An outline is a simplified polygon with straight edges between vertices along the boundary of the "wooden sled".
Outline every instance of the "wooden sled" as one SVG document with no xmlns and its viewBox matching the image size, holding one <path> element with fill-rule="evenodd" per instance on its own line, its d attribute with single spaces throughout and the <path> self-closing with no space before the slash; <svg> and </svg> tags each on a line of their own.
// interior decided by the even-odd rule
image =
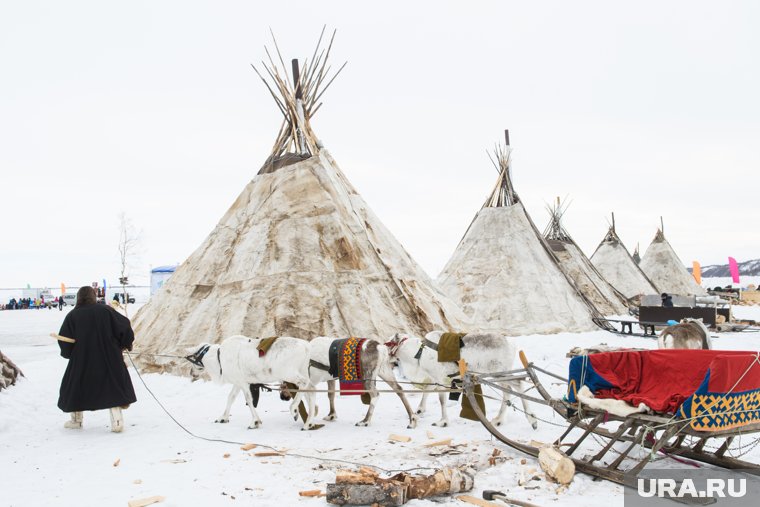
<svg viewBox="0 0 760 507">
<path fill-rule="evenodd" d="M 524 368 L 496 374 L 466 373 L 463 379 L 463 391 L 468 398 L 476 416 L 489 432 L 506 445 L 531 456 L 538 457 L 539 447 L 510 439 L 489 421 L 478 405 L 474 388 L 478 384 L 550 407 L 567 422 L 568 428 L 553 442 L 575 463 L 576 471 L 624 485 L 632 485 L 631 481 L 656 457 L 685 458 L 726 469 L 741 470 L 760 476 L 760 465 L 726 455 L 733 441 L 740 436 L 760 432 L 760 423 L 722 431 L 697 431 L 691 428 L 689 421 L 676 419 L 670 415 L 652 415 L 637 413 L 623 418 L 603 411 L 586 408 L 551 396 L 542 383 L 539 374 L 546 375 L 567 383 L 567 379 L 536 366 L 520 351 L 520 358 Z M 525 380 L 534 386 L 540 397 L 527 395 L 501 383 L 515 380 Z M 593 455 L 579 456 L 579 447 L 591 436 L 600 448 Z M 707 443 L 717 441 L 715 445 Z"/>
</svg>

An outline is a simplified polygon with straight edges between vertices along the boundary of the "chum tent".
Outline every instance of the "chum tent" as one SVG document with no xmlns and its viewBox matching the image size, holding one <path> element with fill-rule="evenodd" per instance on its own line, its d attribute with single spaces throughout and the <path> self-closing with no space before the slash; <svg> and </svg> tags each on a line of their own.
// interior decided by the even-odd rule
<svg viewBox="0 0 760 507">
<path fill-rule="evenodd" d="M 439 286 L 460 305 L 477 328 L 509 335 L 549 334 L 567 331 L 575 332 L 593 329 L 592 317 L 602 316 L 561 270 L 555 257 L 523 206 L 512 184 L 509 137 L 506 131 L 506 146 L 497 146 L 493 161 L 499 174 L 495 185 L 486 201 L 476 215 L 438 278 Z"/>
<path fill-rule="evenodd" d="M 544 231 L 544 237 L 548 243 L 559 262 L 559 266 L 593 304 L 599 312 L 605 315 L 617 315 L 628 314 L 628 302 L 624 295 L 607 282 L 580 248 L 574 241 L 562 224 L 562 219 L 569 205 L 561 203 L 558 197 L 556 204 L 547 207 L 550 219 Z"/>
<path fill-rule="evenodd" d="M 660 291 L 670 294 L 703 296 L 707 294 L 706 290 L 699 285 L 683 264 L 664 235 L 664 227 L 660 227 L 657 232 L 652 242 L 644 253 L 639 266 L 656 285 Z"/>
<path fill-rule="evenodd" d="M 612 222 L 607 233 L 591 257 L 591 261 L 604 278 L 616 289 L 629 299 L 644 295 L 659 293 L 658 289 L 637 264 L 620 239 L 616 232 L 614 214 L 612 214 Z"/>
<path fill-rule="evenodd" d="M 203 342 L 217 343 L 234 333 L 254 337 L 289 336 L 307 339 L 317 336 L 364 337 L 385 340 L 399 331 L 420 336 L 434 329 L 467 329 L 465 317 L 459 308 L 442 293 L 371 210 L 312 131 L 311 119 L 322 103 L 318 101 L 341 68 L 332 77 L 328 76 L 332 38 L 324 50 L 321 36 L 313 57 L 300 66 L 297 60 L 292 61 L 292 75 L 273 61 L 283 62 L 278 50 L 263 72 L 253 67 L 269 89 L 284 118 L 270 156 L 201 245 L 178 267 L 169 282 L 135 315 L 136 342 L 142 352 L 172 354 Z M 161 358 L 144 355 L 143 367 L 155 370 L 177 370 Z"/>
</svg>

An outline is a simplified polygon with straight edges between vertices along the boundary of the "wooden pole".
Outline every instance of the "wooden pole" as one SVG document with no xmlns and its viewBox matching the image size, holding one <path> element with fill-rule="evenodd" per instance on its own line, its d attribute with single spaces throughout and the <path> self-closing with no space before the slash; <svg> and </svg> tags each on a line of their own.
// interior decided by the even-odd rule
<svg viewBox="0 0 760 507">
<path fill-rule="evenodd" d="M 62 336 L 55 333 L 50 333 L 50 336 L 56 340 L 68 343 L 76 343 L 76 340 L 74 339 Z"/>
</svg>

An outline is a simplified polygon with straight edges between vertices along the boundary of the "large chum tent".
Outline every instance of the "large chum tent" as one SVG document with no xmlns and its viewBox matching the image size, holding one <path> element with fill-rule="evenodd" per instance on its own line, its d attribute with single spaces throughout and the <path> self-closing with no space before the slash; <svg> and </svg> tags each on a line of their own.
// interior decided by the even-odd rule
<svg viewBox="0 0 760 507">
<path fill-rule="evenodd" d="M 562 218 L 567 210 L 568 204 L 563 205 L 558 198 L 556 204 L 548 208 L 550 220 L 544 231 L 544 236 L 559 262 L 560 268 L 574 281 L 576 285 L 603 315 L 615 315 L 626 314 L 628 310 L 626 298 L 607 282 L 575 242 L 562 224 Z"/>
<path fill-rule="evenodd" d="M 373 213 L 314 134 L 310 121 L 321 104 L 319 98 L 335 76 L 328 76 L 327 60 L 332 44 L 322 50 L 322 36 L 313 57 L 300 68 L 294 59 L 291 77 L 283 65 L 263 64 L 268 80 L 255 68 L 285 118 L 271 153 L 256 177 L 248 184 L 211 233 L 135 317 L 136 342 L 143 353 L 172 354 L 202 342 L 216 343 L 235 333 L 253 337 L 290 336 L 306 339 L 317 336 L 388 338 L 397 331 L 421 335 L 434 329 L 467 329 L 463 313 L 437 287 Z M 142 354 L 143 366 L 158 367 L 162 358 Z"/>
<path fill-rule="evenodd" d="M 505 147 L 497 147 L 495 164 L 499 173 L 496 184 L 488 198 L 476 215 L 438 279 L 439 284 L 462 308 L 475 325 L 485 330 L 501 332 L 509 335 L 548 334 L 566 331 L 575 332 L 593 329 L 592 316 L 601 316 L 559 268 L 557 260 L 530 218 L 514 189 L 511 179 L 509 133 Z"/>
<path fill-rule="evenodd" d="M 657 232 L 652 242 L 645 252 L 639 265 L 641 268 L 661 291 L 671 294 L 688 295 L 705 295 L 706 291 L 699 285 L 681 262 L 664 235 L 664 227 L 660 227 Z"/>
<path fill-rule="evenodd" d="M 612 223 L 605 237 L 600 243 L 591 258 L 592 263 L 607 281 L 627 298 L 631 298 L 641 295 L 655 294 L 659 292 L 656 287 L 634 260 L 616 233 L 614 217 L 613 213 Z"/>
</svg>

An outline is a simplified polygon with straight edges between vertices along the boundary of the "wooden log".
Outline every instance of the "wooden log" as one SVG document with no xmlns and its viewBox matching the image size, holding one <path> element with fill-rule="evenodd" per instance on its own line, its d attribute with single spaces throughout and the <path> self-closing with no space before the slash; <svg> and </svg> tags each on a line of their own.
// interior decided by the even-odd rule
<svg viewBox="0 0 760 507">
<path fill-rule="evenodd" d="M 444 495 L 469 491 L 473 488 L 474 482 L 474 472 L 465 468 L 446 468 L 428 476 L 408 476 L 404 477 L 403 481 L 407 486 L 407 495 L 409 499 L 419 499 L 433 496 Z"/>
<path fill-rule="evenodd" d="M 569 484 L 573 479 L 575 472 L 575 463 L 563 453 L 555 447 L 548 446 L 539 449 L 538 459 L 542 470 L 552 479 L 561 484 Z"/>
<path fill-rule="evenodd" d="M 376 484 L 377 475 L 366 474 L 359 472 L 355 472 L 347 470 L 337 470 L 336 475 L 335 484 Z"/>
<path fill-rule="evenodd" d="M 138 499 L 128 501 L 128 507 L 143 507 L 164 501 L 166 497 L 160 496 L 153 496 L 148 498 Z"/>
<path fill-rule="evenodd" d="M 338 505 L 368 505 L 377 504 L 383 506 L 398 506 L 403 505 L 406 501 L 406 486 L 395 481 L 376 485 L 354 484 L 327 484 L 326 493 L 326 501 L 331 504 Z"/>
</svg>

